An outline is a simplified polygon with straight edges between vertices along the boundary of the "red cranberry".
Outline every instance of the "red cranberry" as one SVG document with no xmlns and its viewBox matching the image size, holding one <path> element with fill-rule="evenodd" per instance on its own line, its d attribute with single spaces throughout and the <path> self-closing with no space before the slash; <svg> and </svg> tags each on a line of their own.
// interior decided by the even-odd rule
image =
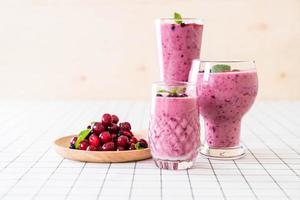
<svg viewBox="0 0 300 200">
<path fill-rule="evenodd" d="M 103 151 L 114 151 L 115 150 L 115 146 L 114 142 L 108 142 L 104 144 L 103 145 L 102 147 Z"/>
<path fill-rule="evenodd" d="M 97 134 L 99 137 L 99 135 L 101 132 L 105 131 L 105 128 L 101 122 L 96 122 L 93 127 L 93 133 Z"/>
<path fill-rule="evenodd" d="M 89 145 L 86 150 L 89 151 L 98 151 L 98 147 L 91 145 Z"/>
<path fill-rule="evenodd" d="M 86 150 L 89 145 L 89 143 L 85 140 L 81 142 L 79 146 L 79 150 Z"/>
<path fill-rule="evenodd" d="M 138 141 L 140 142 L 140 146 L 143 148 L 147 148 L 148 146 L 147 142 L 145 141 L 147 140 L 141 139 Z"/>
<path fill-rule="evenodd" d="M 89 141 L 90 145 L 91 145 L 96 147 L 100 145 L 100 138 L 95 134 L 93 134 L 89 137 Z"/>
<path fill-rule="evenodd" d="M 105 113 L 104 115 L 103 113 L 102 120 L 102 124 L 106 126 L 107 126 L 111 125 L 112 119 L 111 115 L 107 113 Z"/>
<path fill-rule="evenodd" d="M 123 131 L 130 131 L 131 130 L 131 126 L 129 122 L 122 122 L 124 123 L 120 123 L 120 130 Z"/>
<path fill-rule="evenodd" d="M 126 148 L 122 146 L 118 146 L 117 150 L 119 151 L 123 151 L 127 149 Z"/>
<path fill-rule="evenodd" d="M 129 142 L 134 144 L 138 142 L 137 138 L 135 137 L 133 137 L 129 140 L 131 141 Z"/>
<path fill-rule="evenodd" d="M 71 149 L 75 149 L 75 144 L 77 140 L 77 137 L 75 136 L 73 137 L 72 137 L 70 141 L 70 145 L 69 148 Z"/>
<path fill-rule="evenodd" d="M 102 132 L 99 137 L 100 137 L 102 143 L 106 143 L 111 141 L 111 136 L 109 132 L 107 131 L 103 132 Z"/>
<path fill-rule="evenodd" d="M 112 141 L 116 142 L 117 140 L 117 134 L 116 133 L 112 133 L 111 136 Z"/>
<path fill-rule="evenodd" d="M 133 135 L 131 131 L 122 131 L 122 133 L 120 134 L 127 136 L 129 138 L 131 138 Z"/>
<path fill-rule="evenodd" d="M 77 136 L 75 136 L 71 138 L 70 143 L 71 145 L 75 145 L 75 144 L 77 140 Z"/>
<path fill-rule="evenodd" d="M 126 147 L 128 143 L 129 142 L 128 137 L 124 136 L 126 135 L 120 135 L 122 136 L 118 137 L 117 142 L 118 145 L 124 147 Z"/>
<path fill-rule="evenodd" d="M 119 118 L 115 115 L 111 115 L 112 120 L 112 124 L 113 123 L 117 124 L 119 122 Z"/>
<path fill-rule="evenodd" d="M 113 123 L 112 125 L 108 127 L 108 131 L 111 133 L 117 133 L 119 130 L 119 126 L 117 124 Z"/>
<path fill-rule="evenodd" d="M 130 150 L 135 150 L 136 148 L 135 149 L 135 144 L 133 143 L 131 143 L 129 149 Z"/>
</svg>

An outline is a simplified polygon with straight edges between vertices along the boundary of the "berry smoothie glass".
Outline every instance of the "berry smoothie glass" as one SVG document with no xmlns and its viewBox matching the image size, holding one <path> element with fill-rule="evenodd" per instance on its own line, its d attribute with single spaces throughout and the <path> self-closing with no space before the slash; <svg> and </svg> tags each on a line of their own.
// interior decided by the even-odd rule
<svg viewBox="0 0 300 200">
<path fill-rule="evenodd" d="M 240 143 L 240 137 L 241 121 L 243 116 L 251 107 L 255 100 L 258 89 L 258 84 L 257 73 L 255 67 L 254 62 L 244 61 L 207 61 L 193 60 L 193 68 L 190 74 L 190 80 L 196 80 L 197 84 L 197 89 L 199 112 L 202 118 L 204 119 L 205 139 L 204 143 L 201 147 L 200 153 L 211 158 L 232 159 L 239 158 L 245 155 L 244 147 Z"/>
<path fill-rule="evenodd" d="M 156 20 L 156 27 L 159 56 L 161 81 L 187 81 L 189 73 L 193 59 L 199 58 L 200 54 L 203 28 L 203 24 L 201 19 L 191 18 L 182 18 L 180 22 L 172 18 L 162 18 Z"/>
<path fill-rule="evenodd" d="M 195 84 L 184 82 L 161 82 L 153 84 L 153 92 L 150 123 L 149 126 L 149 142 L 152 156 L 156 165 L 160 168 L 174 170 L 191 168 L 198 154 L 198 149 L 200 145 L 200 138 L 199 117 L 197 105 L 196 90 Z"/>
</svg>

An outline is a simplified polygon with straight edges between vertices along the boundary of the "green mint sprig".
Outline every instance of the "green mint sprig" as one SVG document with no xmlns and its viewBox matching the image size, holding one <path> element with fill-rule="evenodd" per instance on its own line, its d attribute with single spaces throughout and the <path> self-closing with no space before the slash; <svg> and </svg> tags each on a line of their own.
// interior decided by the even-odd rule
<svg viewBox="0 0 300 200">
<path fill-rule="evenodd" d="M 180 94 L 185 92 L 186 90 L 186 88 L 184 87 L 175 87 L 170 90 L 161 89 L 157 91 L 158 94 L 162 93 L 166 93 L 171 96 L 178 96 Z"/>
<path fill-rule="evenodd" d="M 81 131 L 79 135 L 77 140 L 76 141 L 75 145 L 75 149 L 78 149 L 81 142 L 88 136 L 91 131 L 91 129 L 88 129 Z"/>
<path fill-rule="evenodd" d="M 182 22 L 182 18 L 180 14 L 176 12 L 174 12 L 174 19 L 177 24 L 181 24 Z"/>
</svg>

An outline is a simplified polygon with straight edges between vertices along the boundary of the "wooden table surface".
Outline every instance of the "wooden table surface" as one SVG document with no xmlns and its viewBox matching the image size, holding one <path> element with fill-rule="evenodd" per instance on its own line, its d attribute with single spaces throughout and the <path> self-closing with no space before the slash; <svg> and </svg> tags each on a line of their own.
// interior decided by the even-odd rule
<svg viewBox="0 0 300 200">
<path fill-rule="evenodd" d="M 77 162 L 64 159 L 56 154 L 52 148 L 52 142 L 55 138 L 65 135 L 75 134 L 86 126 L 90 121 L 99 120 L 102 113 L 106 112 L 118 114 L 121 120 L 132 122 L 134 130 L 147 129 L 149 117 L 149 102 L 121 101 L 52 101 L 48 102 L 34 101 L 1 101 L 0 108 L 0 199 L 86 199 L 119 199 L 145 200 L 152 199 L 228 199 L 291 199 L 296 200 L 300 198 L 300 102 L 257 102 L 252 109 L 245 117 L 242 124 L 242 142 L 247 148 L 247 156 L 239 160 L 219 161 L 206 159 L 199 157 L 194 168 L 188 170 L 176 171 L 158 170 L 152 160 L 119 164 L 101 164 Z"/>
</svg>

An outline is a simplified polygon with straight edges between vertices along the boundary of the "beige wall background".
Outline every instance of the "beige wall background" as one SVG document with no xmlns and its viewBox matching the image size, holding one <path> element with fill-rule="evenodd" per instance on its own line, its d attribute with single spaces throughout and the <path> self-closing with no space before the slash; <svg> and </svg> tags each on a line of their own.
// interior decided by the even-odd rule
<svg viewBox="0 0 300 200">
<path fill-rule="evenodd" d="M 256 59 L 260 83 L 259 99 L 300 99 L 300 0 L 162 0 L 11 0 L 1 0 L 0 8 L 0 99 L 149 99 L 151 82 L 159 79 L 155 34 L 153 19 L 160 17 L 170 17 L 175 10 L 187 17 L 199 17 L 205 19 L 205 26 L 201 58 L 210 59 Z"/>
</svg>

